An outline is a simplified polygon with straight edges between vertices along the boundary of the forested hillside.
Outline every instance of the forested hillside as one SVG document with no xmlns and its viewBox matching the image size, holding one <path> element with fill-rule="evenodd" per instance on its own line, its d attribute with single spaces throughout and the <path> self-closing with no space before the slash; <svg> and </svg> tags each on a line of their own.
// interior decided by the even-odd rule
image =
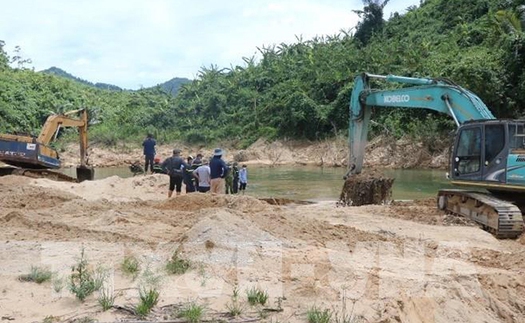
<svg viewBox="0 0 525 323">
<path fill-rule="evenodd" d="M 479 95 L 498 118 L 521 117 L 525 112 L 525 0 L 426 0 L 403 15 L 395 14 L 385 22 L 382 16 L 386 1 L 365 0 L 360 22 L 354 30 L 308 40 L 297 39 L 295 43 L 259 48 L 261 58 L 244 58 L 245 65 L 228 68 L 212 66 L 199 70 L 197 79 L 183 86 L 175 98 L 160 87 L 133 92 L 127 91 L 116 92 L 98 89 L 22 68 L 9 68 L 7 53 L 0 49 L 0 131 L 28 130 L 37 131 L 49 113 L 84 106 L 90 109 L 92 118 L 99 122 L 90 129 L 90 137 L 109 144 L 122 140 L 135 140 L 143 137 L 145 132 L 154 132 L 161 141 L 181 139 L 194 143 L 204 143 L 225 139 L 245 146 L 260 137 L 317 139 L 346 132 L 348 124 L 348 105 L 353 79 L 357 73 L 394 74 L 408 76 L 446 77 Z M 446 135 L 455 126 L 447 116 L 427 111 L 404 111 L 397 109 L 378 109 L 374 115 L 374 133 L 387 132 L 398 137 L 407 134 L 420 139 Z"/>
<path fill-rule="evenodd" d="M 39 72 L 43 73 L 55 75 L 73 80 L 74 81 L 97 88 L 117 91 L 123 90 L 121 88 L 115 85 L 97 82 L 98 83 L 93 83 L 83 79 L 74 76 L 59 68 L 53 66 L 53 67 L 47 69 Z"/>
</svg>

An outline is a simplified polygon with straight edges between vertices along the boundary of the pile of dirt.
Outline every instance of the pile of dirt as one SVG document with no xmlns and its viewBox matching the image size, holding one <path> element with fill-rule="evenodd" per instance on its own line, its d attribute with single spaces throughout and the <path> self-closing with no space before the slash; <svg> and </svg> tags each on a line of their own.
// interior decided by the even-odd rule
<svg viewBox="0 0 525 323">
<path fill-rule="evenodd" d="M 235 195 L 216 195 L 200 194 L 194 193 L 196 194 L 186 194 L 173 199 L 169 199 L 161 203 L 156 207 L 160 209 L 168 209 L 184 211 L 196 211 L 209 208 L 225 208 L 242 211 L 243 212 L 259 212 L 271 208 L 269 204 L 255 198 L 249 196 Z"/>
<path fill-rule="evenodd" d="M 130 177 L 131 178 L 121 178 L 117 176 L 113 176 L 97 181 L 85 181 L 79 184 L 60 182 L 44 179 L 35 180 L 35 185 L 53 190 L 59 190 L 69 192 L 88 200 L 92 200 L 105 199 L 113 201 L 121 201 L 160 200 L 165 198 L 168 189 L 169 177 L 161 174 L 154 174 L 154 175 Z"/>
<path fill-rule="evenodd" d="M 339 205 L 344 206 L 356 206 L 374 204 L 386 204 L 391 202 L 392 198 L 392 187 L 394 180 L 394 178 L 385 177 L 379 170 L 369 169 L 362 173 L 354 175 L 351 175 L 345 180 L 339 200 Z"/>
<path fill-rule="evenodd" d="M 381 206 L 368 207 L 368 210 L 371 210 L 384 216 L 416 222 L 425 224 L 451 226 L 478 226 L 475 222 L 466 218 L 446 213 L 436 207 L 436 202 L 435 198 L 427 198 L 423 199 L 420 199 L 408 201 L 392 201 L 389 205 Z"/>
<path fill-rule="evenodd" d="M 8 189 L 10 194 L 6 196 L 0 196 L 0 204 L 4 208 L 31 209 L 38 209 L 49 208 L 77 198 L 77 196 L 67 192 L 50 190 L 39 187 L 15 186 Z"/>
</svg>

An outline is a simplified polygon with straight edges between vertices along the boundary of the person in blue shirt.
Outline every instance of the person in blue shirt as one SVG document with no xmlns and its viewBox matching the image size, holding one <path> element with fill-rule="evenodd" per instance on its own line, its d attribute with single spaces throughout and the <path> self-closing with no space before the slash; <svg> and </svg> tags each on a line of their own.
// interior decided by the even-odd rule
<svg viewBox="0 0 525 323">
<path fill-rule="evenodd" d="M 211 159 L 209 163 L 210 171 L 210 189 L 211 193 L 221 194 L 225 194 L 225 178 L 228 174 L 229 169 L 225 162 L 222 160 L 223 150 L 217 147 L 214 151 L 214 155 L 212 159 Z"/>
<path fill-rule="evenodd" d="M 153 167 L 154 163 L 154 159 L 156 152 L 155 150 L 156 142 L 152 134 L 147 134 L 147 138 L 143 141 L 142 146 L 143 144 L 143 153 L 145 157 L 145 168 L 144 170 L 146 174 L 148 171 L 148 167 L 150 167 L 151 175 L 154 172 Z"/>
</svg>

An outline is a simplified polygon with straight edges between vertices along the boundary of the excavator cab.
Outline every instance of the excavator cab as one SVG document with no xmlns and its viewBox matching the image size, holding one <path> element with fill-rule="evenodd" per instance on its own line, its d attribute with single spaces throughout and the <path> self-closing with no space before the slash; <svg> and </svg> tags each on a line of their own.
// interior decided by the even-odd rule
<svg viewBox="0 0 525 323">
<path fill-rule="evenodd" d="M 458 130 L 451 155 L 450 176 L 455 185 L 467 185 L 482 186 L 488 190 L 525 191 L 525 135 L 524 131 L 525 121 L 519 120 L 478 120 L 464 123 Z"/>
</svg>

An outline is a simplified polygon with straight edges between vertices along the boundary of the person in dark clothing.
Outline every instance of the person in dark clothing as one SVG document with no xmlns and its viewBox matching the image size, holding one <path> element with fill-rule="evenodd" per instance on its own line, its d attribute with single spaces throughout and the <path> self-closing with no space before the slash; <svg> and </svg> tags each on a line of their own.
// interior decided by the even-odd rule
<svg viewBox="0 0 525 323">
<path fill-rule="evenodd" d="M 230 171 L 228 172 L 226 177 L 225 178 L 225 193 L 228 194 L 233 194 L 233 172 L 231 171 L 232 170 L 231 163 L 227 163 L 227 166 Z"/>
<path fill-rule="evenodd" d="M 145 173 L 149 172 L 148 171 L 148 167 L 150 167 L 151 173 L 153 174 L 154 170 L 153 172 L 154 159 L 156 151 L 155 150 L 156 142 L 152 134 L 148 134 L 146 139 L 142 142 L 143 148 L 143 153 L 145 157 Z"/>
<path fill-rule="evenodd" d="M 193 171 L 192 164 L 193 158 L 194 157 L 190 156 L 187 159 L 187 166 L 189 167 L 184 167 L 184 175 L 183 173 L 184 178 L 184 182 L 186 190 L 186 193 L 191 193 L 196 191 L 194 183 L 193 175 Z"/>
<path fill-rule="evenodd" d="M 233 181 L 232 186 L 233 184 L 232 190 L 233 194 L 237 194 L 238 193 L 239 185 L 239 172 L 238 163 L 236 162 L 234 162 L 231 170 L 233 174 Z"/>
<path fill-rule="evenodd" d="M 203 162 L 202 163 L 202 159 L 203 155 L 200 153 L 199 152 L 196 156 L 195 160 L 193 161 L 193 165 L 196 165 L 197 167 L 201 166 Z"/>
<path fill-rule="evenodd" d="M 229 169 L 225 162 L 222 160 L 223 150 L 217 147 L 214 151 L 214 155 L 209 164 L 210 169 L 210 173 L 211 181 L 210 179 L 211 189 L 211 193 L 224 194 L 225 192 L 225 178 L 228 174 Z"/>
<path fill-rule="evenodd" d="M 191 164 L 191 168 L 193 171 L 194 172 L 198 167 L 202 166 L 203 163 L 202 158 L 202 154 L 198 153 L 196 157 Z M 195 188 L 195 191 L 199 192 L 199 183 L 198 178 L 197 178 L 192 174 L 193 179 Z"/>
<path fill-rule="evenodd" d="M 144 174 L 144 171 L 139 161 L 136 161 L 130 165 L 129 167 L 130 171 L 133 173 L 133 177 L 134 176 L 141 174 Z"/>
<path fill-rule="evenodd" d="M 180 149 L 173 149 L 173 155 L 164 161 L 161 166 L 165 173 L 170 176 L 170 181 L 169 185 L 168 198 L 172 196 L 174 190 L 176 191 L 176 195 L 180 195 L 182 190 L 182 185 L 184 169 L 189 168 L 189 166 L 180 156 Z"/>
<path fill-rule="evenodd" d="M 164 173 L 160 162 L 160 158 L 155 157 L 157 158 L 154 159 L 153 172 L 156 173 Z"/>
</svg>

